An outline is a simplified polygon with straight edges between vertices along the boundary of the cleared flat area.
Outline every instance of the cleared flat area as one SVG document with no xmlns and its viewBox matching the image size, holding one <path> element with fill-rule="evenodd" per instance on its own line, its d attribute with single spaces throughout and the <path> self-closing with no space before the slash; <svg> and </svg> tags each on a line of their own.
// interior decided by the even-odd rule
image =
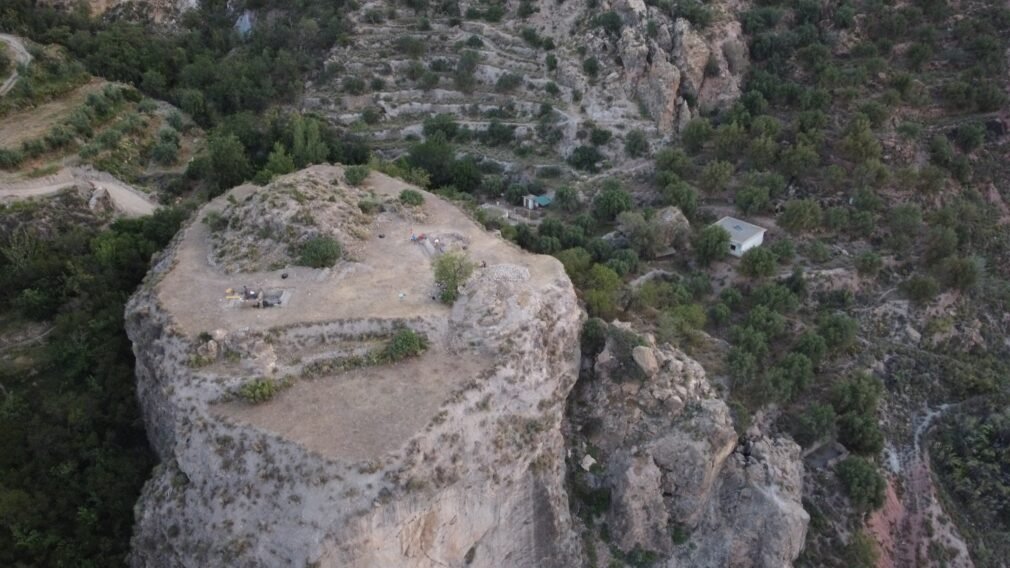
<svg viewBox="0 0 1010 568">
<path fill-rule="evenodd" d="M 84 103 L 86 98 L 89 93 L 100 91 L 105 82 L 99 78 L 91 81 L 60 98 L 40 105 L 34 108 L 10 114 L 0 119 L 0 147 L 9 148 L 17 147 L 23 141 L 39 138 L 45 134 L 51 127 L 67 118 L 73 111 Z"/>
<path fill-rule="evenodd" d="M 450 308 L 431 298 L 433 283 L 430 250 L 410 240 L 411 232 L 462 238 L 472 261 L 526 266 L 534 289 L 562 276 L 561 265 L 549 257 L 528 254 L 485 231 L 454 206 L 434 196 L 426 195 L 423 222 L 411 222 L 391 212 L 375 216 L 358 262 L 343 262 L 330 272 L 303 268 L 286 269 L 290 278 L 280 279 L 281 271 L 231 275 L 220 274 L 209 262 L 209 228 L 200 221 L 189 226 L 176 253 L 176 264 L 157 286 L 161 302 L 185 333 L 191 337 L 203 331 L 271 328 L 292 324 L 373 318 L 390 319 L 423 317 L 429 330 L 430 347 L 422 356 L 392 365 L 368 367 L 311 379 L 302 378 L 267 402 L 256 405 L 238 401 L 215 405 L 212 412 L 228 420 L 276 433 L 326 457 L 354 462 L 375 459 L 400 448 L 431 421 L 454 391 L 485 373 L 497 363 L 495 358 L 469 351 L 459 352 L 448 348 Z M 223 290 L 244 285 L 284 288 L 292 292 L 287 306 L 264 309 L 230 307 Z M 374 172 L 365 187 L 379 195 L 396 196 L 410 185 Z M 327 184 L 343 177 L 341 168 L 325 166 L 310 170 Z M 262 188 L 240 187 L 230 193 L 239 201 Z M 211 209 L 225 206 L 227 194 L 210 205 Z"/>
<path fill-rule="evenodd" d="M 467 252 L 475 263 L 523 265 L 529 268 L 533 280 L 556 276 L 556 268 L 551 258 L 528 254 L 489 234 L 454 206 L 429 194 L 423 206 L 427 218 L 424 222 L 412 223 L 393 215 L 381 214 L 376 217 L 364 246 L 361 262 L 341 262 L 330 271 L 293 267 L 282 270 L 227 275 L 218 270 L 209 263 L 209 227 L 198 220 L 188 227 L 176 255 L 176 264 L 158 285 L 158 294 L 163 306 L 187 335 L 194 335 L 211 330 L 262 329 L 293 324 L 364 318 L 414 318 L 448 314 L 448 308 L 431 298 L 434 285 L 430 256 L 423 246 L 410 241 L 411 234 L 460 235 L 469 242 Z M 292 289 L 291 301 L 284 308 L 262 310 L 230 308 L 224 292 L 229 288 L 244 287 Z M 373 172 L 364 186 L 379 195 L 395 197 L 403 190 L 414 187 L 382 174 Z M 240 200 L 260 188 L 243 185 L 218 198 L 200 213 L 200 220 L 208 211 L 223 209 L 229 194 Z M 342 179 L 342 169 L 334 166 L 319 166 L 309 170 L 327 180 Z M 281 279 L 281 273 L 288 273 L 288 279 Z"/>
<path fill-rule="evenodd" d="M 439 348 L 434 348 L 421 357 L 392 365 L 364 368 L 330 377 L 299 381 L 267 403 L 258 405 L 236 402 L 219 405 L 215 409 L 221 416 L 276 433 L 322 455 L 355 462 L 368 460 L 396 450 L 427 424 L 455 389 L 477 377 L 484 370 L 476 354 L 455 354 L 451 356 Z"/>
</svg>

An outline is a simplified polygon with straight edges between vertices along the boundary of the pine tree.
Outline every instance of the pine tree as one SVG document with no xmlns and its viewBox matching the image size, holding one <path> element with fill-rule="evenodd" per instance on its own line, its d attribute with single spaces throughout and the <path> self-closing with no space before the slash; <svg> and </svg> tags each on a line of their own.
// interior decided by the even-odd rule
<svg viewBox="0 0 1010 568">
<path fill-rule="evenodd" d="M 264 169 L 272 175 L 281 175 L 289 173 L 296 169 L 295 163 L 291 156 L 287 153 L 286 148 L 280 142 L 276 142 L 265 166 Z"/>
</svg>

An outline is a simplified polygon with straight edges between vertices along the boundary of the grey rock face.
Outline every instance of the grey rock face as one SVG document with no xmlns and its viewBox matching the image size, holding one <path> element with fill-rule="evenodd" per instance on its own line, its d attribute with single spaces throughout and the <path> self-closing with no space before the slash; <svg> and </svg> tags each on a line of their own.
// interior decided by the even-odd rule
<svg viewBox="0 0 1010 568">
<path fill-rule="evenodd" d="M 666 567 L 752 567 L 777 568 L 790 565 L 803 548 L 809 517 L 802 507 L 802 465 L 799 447 L 789 439 L 769 436 L 755 428 L 742 439 L 736 434 L 727 405 L 714 394 L 700 365 L 670 345 L 658 346 L 648 337 L 644 344 L 632 347 L 612 336 L 597 361 L 593 380 L 581 382 L 575 393 L 571 458 L 578 461 L 590 448 L 599 463 L 591 473 L 580 474 L 580 483 L 609 492 L 610 504 L 604 515 L 613 543 L 624 552 L 650 551 L 658 555 Z"/>
</svg>

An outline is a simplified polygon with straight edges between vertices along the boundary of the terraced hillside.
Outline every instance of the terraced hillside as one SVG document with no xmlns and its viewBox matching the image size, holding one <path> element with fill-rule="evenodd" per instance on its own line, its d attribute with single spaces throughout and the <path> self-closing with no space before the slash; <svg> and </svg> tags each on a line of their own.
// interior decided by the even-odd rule
<svg viewBox="0 0 1010 568">
<path fill-rule="evenodd" d="M 418 11 L 379 2 L 365 3 L 354 13 L 355 39 L 332 50 L 323 76 L 308 87 L 303 106 L 369 137 L 380 152 L 394 157 L 413 140 L 433 132 L 423 124 L 437 114 L 453 117 L 473 143 L 467 152 L 507 170 L 530 175 L 569 162 L 569 170 L 635 171 L 649 148 L 668 138 L 702 109 L 725 108 L 735 100 L 747 60 L 734 5 L 713 3 L 704 26 L 692 23 L 676 8 L 648 7 L 639 1 L 620 0 L 591 8 L 581 3 L 528 2 L 502 7 L 460 4 L 459 13 L 431 9 Z"/>
</svg>

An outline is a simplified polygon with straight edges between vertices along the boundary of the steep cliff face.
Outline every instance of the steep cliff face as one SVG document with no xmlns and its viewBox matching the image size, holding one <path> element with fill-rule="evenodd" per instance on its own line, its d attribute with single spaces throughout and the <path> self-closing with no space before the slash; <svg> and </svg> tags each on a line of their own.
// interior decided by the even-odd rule
<svg viewBox="0 0 1010 568">
<path fill-rule="evenodd" d="M 137 356 L 138 390 L 151 440 L 162 460 L 139 502 L 132 566 L 569 566 L 578 564 L 579 551 L 568 514 L 561 429 L 565 400 L 577 376 L 580 313 L 571 284 L 557 260 L 525 253 L 488 234 L 449 204 L 428 193 L 422 207 L 403 207 L 397 197 L 407 185 L 374 172 L 360 189 L 344 184 L 340 167 L 317 167 L 286 177 L 266 188 L 239 187 L 207 206 L 199 218 L 215 212 L 241 223 L 243 210 L 280 193 L 297 190 L 301 200 L 353 205 L 366 198 L 381 203 L 381 210 L 345 238 L 361 255 L 323 270 L 294 267 L 228 274 L 212 264 L 210 226 L 197 220 L 183 232 L 128 305 L 127 328 Z M 432 257 L 450 249 L 465 251 L 479 266 L 451 309 L 433 300 Z M 382 365 L 369 358 L 386 347 L 391 334 L 408 328 L 427 337 L 428 349 L 420 356 Z M 256 310 L 224 297 L 226 288 L 243 284 L 279 294 L 281 306 Z M 249 394 L 262 385 L 288 385 L 269 397 Z"/>
<path fill-rule="evenodd" d="M 727 405 L 713 393 L 701 365 L 670 346 L 657 347 L 651 338 L 639 338 L 621 326 L 612 326 L 605 350 L 597 358 L 592 379 L 581 382 L 573 397 L 571 449 L 575 495 L 596 496 L 597 507 L 585 502 L 575 504 L 588 530 L 605 523 L 614 549 L 590 542 L 599 555 L 621 554 L 662 559 L 666 566 L 718 567 L 737 566 L 776 568 L 790 565 L 803 548 L 809 516 L 802 507 L 802 465 L 799 446 L 787 438 L 772 437 L 755 428 L 738 438 Z M 606 507 L 600 506 L 599 495 L 610 495 Z"/>
</svg>

